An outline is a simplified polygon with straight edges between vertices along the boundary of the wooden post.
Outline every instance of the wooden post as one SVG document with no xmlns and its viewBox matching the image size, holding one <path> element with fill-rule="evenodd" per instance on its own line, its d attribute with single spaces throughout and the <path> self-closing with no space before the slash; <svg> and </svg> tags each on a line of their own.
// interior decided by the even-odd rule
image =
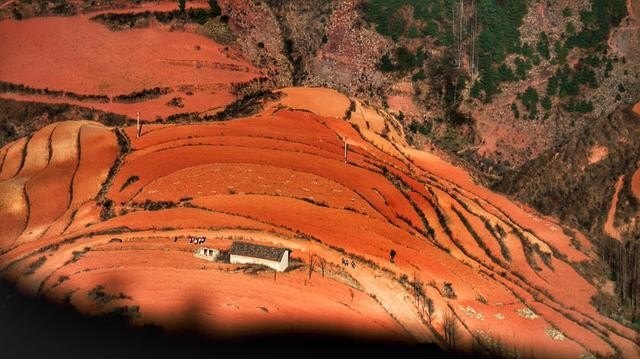
<svg viewBox="0 0 640 359">
<path fill-rule="evenodd" d="M 344 162 L 347 163 L 348 161 L 348 147 L 347 138 L 345 137 L 343 138 L 344 144 Z"/>
</svg>

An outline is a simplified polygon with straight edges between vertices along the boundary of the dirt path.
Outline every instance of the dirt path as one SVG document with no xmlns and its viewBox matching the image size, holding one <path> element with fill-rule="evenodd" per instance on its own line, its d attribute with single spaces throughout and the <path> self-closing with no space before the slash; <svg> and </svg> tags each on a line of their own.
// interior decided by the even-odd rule
<svg viewBox="0 0 640 359">
<path fill-rule="evenodd" d="M 2 9 L 14 3 L 16 1 L 14 0 L 10 0 L 0 5 L 0 9 Z"/>
<path fill-rule="evenodd" d="M 627 10 L 630 18 L 634 20 L 638 20 L 638 15 L 636 11 L 636 5 L 634 0 L 627 0 L 626 2 L 627 6 Z"/>
<path fill-rule="evenodd" d="M 631 187 L 633 193 L 636 197 L 636 198 L 640 199 L 640 167 L 634 174 L 632 178 Z"/>
<path fill-rule="evenodd" d="M 604 225 L 604 230 L 606 234 L 613 238 L 617 240 L 621 240 L 619 230 L 616 228 L 614 223 L 618 200 L 619 200 L 619 193 L 622 188 L 624 176 L 620 176 L 615 185 L 615 189 L 610 208 L 608 212 L 607 219 Z"/>
</svg>

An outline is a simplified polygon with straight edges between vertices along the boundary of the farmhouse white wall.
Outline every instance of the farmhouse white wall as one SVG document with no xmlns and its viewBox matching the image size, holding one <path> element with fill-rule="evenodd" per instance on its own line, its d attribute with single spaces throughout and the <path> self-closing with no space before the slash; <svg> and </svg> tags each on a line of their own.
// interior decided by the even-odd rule
<svg viewBox="0 0 640 359">
<path fill-rule="evenodd" d="M 196 250 L 194 254 L 195 257 L 206 260 L 213 261 L 217 260 L 218 257 L 220 252 L 216 249 L 207 248 L 205 247 L 201 247 Z"/>
</svg>

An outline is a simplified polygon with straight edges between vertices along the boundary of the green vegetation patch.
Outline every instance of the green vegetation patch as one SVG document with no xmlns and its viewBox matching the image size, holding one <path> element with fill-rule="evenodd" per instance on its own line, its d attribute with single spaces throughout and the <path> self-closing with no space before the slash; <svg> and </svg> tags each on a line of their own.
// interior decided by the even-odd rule
<svg viewBox="0 0 640 359">
<path fill-rule="evenodd" d="M 601 45 L 606 41 L 610 28 L 618 25 L 623 18 L 627 15 L 626 0 L 591 0 L 592 5 L 590 10 L 581 12 L 580 16 L 583 26 L 582 31 L 570 37 L 567 41 L 568 47 L 577 47 L 585 49 L 597 47 Z"/>
</svg>

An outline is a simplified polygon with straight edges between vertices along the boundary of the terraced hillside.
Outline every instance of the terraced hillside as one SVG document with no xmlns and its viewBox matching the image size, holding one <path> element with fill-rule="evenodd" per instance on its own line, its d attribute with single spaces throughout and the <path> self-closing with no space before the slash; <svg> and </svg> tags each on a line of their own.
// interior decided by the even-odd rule
<svg viewBox="0 0 640 359">
<path fill-rule="evenodd" d="M 177 17 L 175 2 L 144 3 L 139 7 L 123 10 L 105 10 L 79 16 L 55 17 L 38 17 L 19 21 L 5 20 L 0 22 L 0 39 L 3 55 L 0 65 L 0 97 L 20 101 L 35 101 L 45 103 L 78 105 L 124 115 L 134 120 L 139 112 L 142 121 L 152 121 L 180 113 L 194 113 L 209 114 L 217 112 L 242 95 L 242 87 L 264 78 L 261 71 L 250 64 L 237 52 L 208 38 L 193 22 L 183 19 L 179 23 L 165 24 L 156 18 Z M 188 10 L 208 19 L 207 2 L 190 2 Z M 132 18 L 137 20 L 132 28 L 118 29 L 108 25 Z M 181 31 L 174 31 L 177 25 Z"/>
<path fill-rule="evenodd" d="M 595 255 L 587 237 L 474 184 L 466 173 L 429 153 L 406 148 L 401 128 L 393 118 L 327 89 L 282 89 L 283 96 L 255 116 L 223 122 L 182 125 L 147 125 L 138 139 L 133 128 L 106 128 L 95 123 L 73 121 L 54 124 L 0 149 L 0 273 L 28 292 L 68 304 L 87 314 L 119 313 L 139 325 L 151 323 L 177 330 L 196 321 L 209 332 L 222 336 L 248 335 L 258 330 L 317 330 L 354 336 L 434 342 L 463 351 L 481 350 L 491 354 L 576 358 L 585 355 L 636 357 L 635 332 L 596 312 L 592 299 L 610 284 L 594 266 Z M 207 236 L 206 246 L 226 252 L 234 240 L 292 248 L 292 265 L 285 273 L 228 263 L 224 256 L 214 263 L 195 258 L 187 236 Z"/>
</svg>

